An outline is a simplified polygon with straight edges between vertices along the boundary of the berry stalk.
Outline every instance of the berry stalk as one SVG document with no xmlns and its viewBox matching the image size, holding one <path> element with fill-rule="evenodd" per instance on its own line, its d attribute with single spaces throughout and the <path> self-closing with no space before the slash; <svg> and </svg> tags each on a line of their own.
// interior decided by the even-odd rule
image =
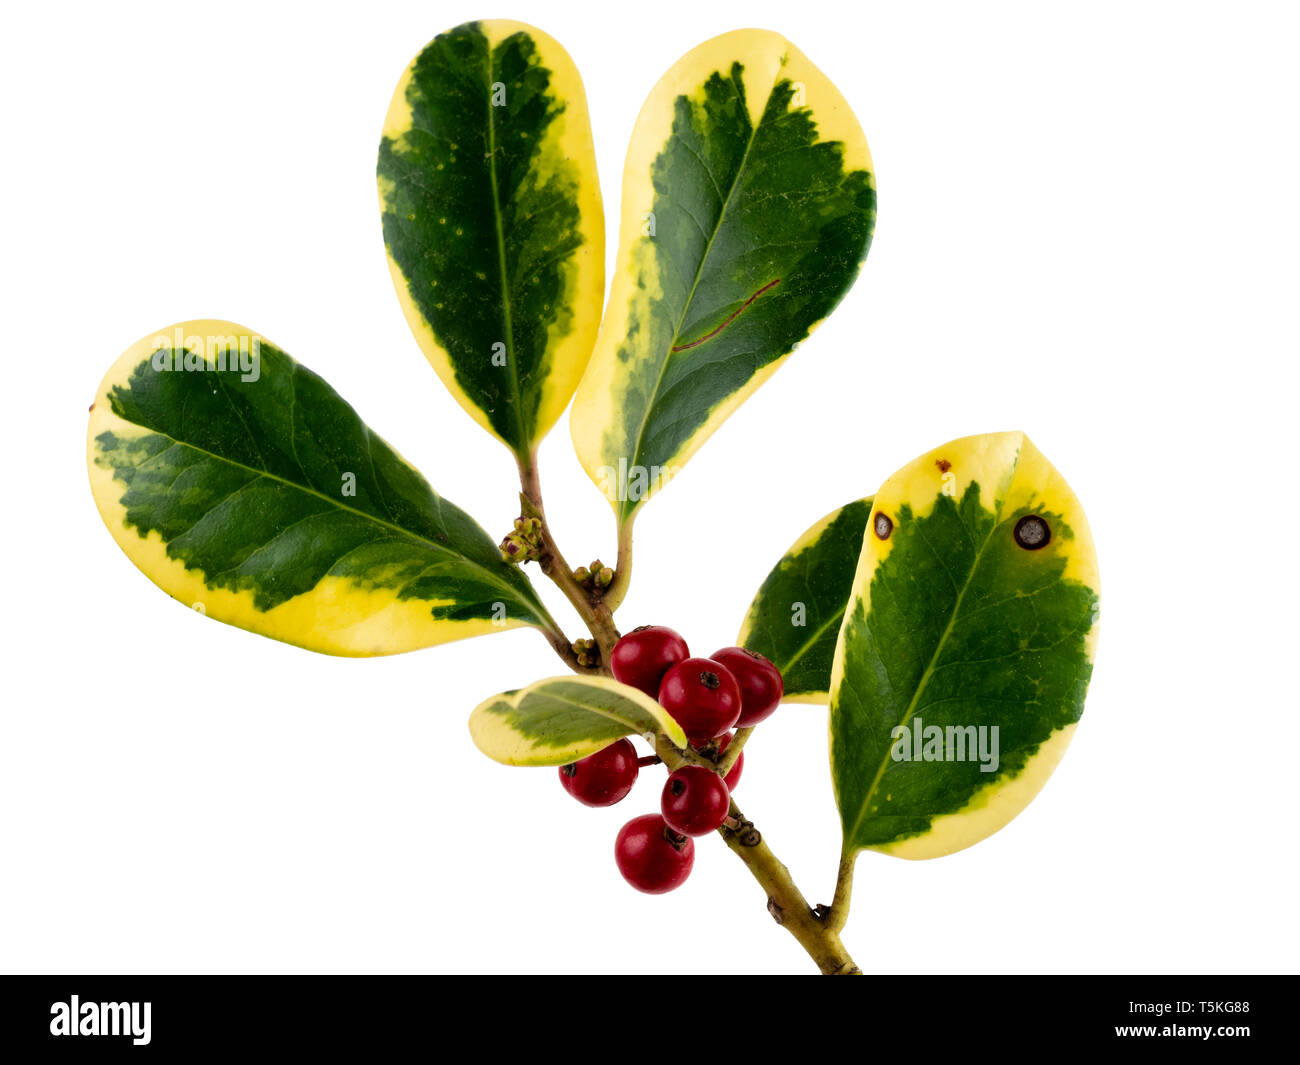
<svg viewBox="0 0 1300 1065">
<path fill-rule="evenodd" d="M 743 748 L 752 734 L 753 726 L 738 728 L 719 759 L 717 770 L 722 776 L 726 777 L 741 756 Z"/>
</svg>

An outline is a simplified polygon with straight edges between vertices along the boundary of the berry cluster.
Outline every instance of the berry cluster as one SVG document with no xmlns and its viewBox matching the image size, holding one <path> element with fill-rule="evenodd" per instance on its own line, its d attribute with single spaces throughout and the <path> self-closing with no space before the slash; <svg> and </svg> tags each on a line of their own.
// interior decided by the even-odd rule
<svg viewBox="0 0 1300 1065">
<path fill-rule="evenodd" d="M 732 729 L 752 727 L 775 713 L 784 692 L 781 674 L 767 658 L 738 647 L 724 648 L 708 658 L 691 657 L 686 643 L 676 631 L 662 626 L 643 626 L 622 637 L 612 650 L 610 666 L 615 678 L 656 698 L 682 728 L 695 751 L 709 761 L 718 762 L 732 739 Z M 729 822 L 730 794 L 740 780 L 745 756 L 742 751 L 725 777 L 707 765 L 687 764 L 671 772 L 663 788 L 659 813 L 638 816 L 623 826 L 616 839 L 615 858 L 620 872 L 635 889 L 658 895 L 682 885 L 694 865 L 694 837 L 706 835 Z M 622 739 L 591 756 L 560 768 L 560 779 L 567 792 L 588 806 L 611 806 L 626 797 L 637 780 L 641 766 L 658 762 L 657 758 L 640 759 L 630 740 Z"/>
</svg>

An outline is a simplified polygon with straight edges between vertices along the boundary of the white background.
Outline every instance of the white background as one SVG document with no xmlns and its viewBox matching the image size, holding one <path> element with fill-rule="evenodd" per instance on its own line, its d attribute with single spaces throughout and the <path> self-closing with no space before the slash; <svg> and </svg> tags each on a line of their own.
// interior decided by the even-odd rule
<svg viewBox="0 0 1300 1065">
<path fill-rule="evenodd" d="M 1067 758 L 1037 801 L 1002 833 L 955 857 L 914 864 L 865 853 L 846 940 L 866 972 L 1228 972 L 1296 970 L 1296 494 L 1297 14 L 1281 5 L 678 3 L 284 5 L 29 5 L 8 11 L 0 52 L 6 423 L 3 725 L 0 729 L 0 969 L 51 971 L 807 972 L 808 960 L 766 914 L 760 890 L 717 840 L 703 839 L 689 885 L 661 899 L 627 889 L 612 864 L 612 839 L 624 819 L 658 805 L 653 771 L 621 807 L 591 812 L 564 796 L 552 770 L 506 770 L 477 754 L 466 731 L 467 712 L 485 696 L 560 670 L 546 642 L 524 630 L 388 659 L 331 660 L 201 618 L 159 592 L 121 554 L 98 519 L 84 477 L 85 410 L 105 369 L 133 341 L 179 319 L 229 317 L 270 338 L 323 375 L 445 494 L 499 534 L 516 513 L 512 460 L 450 400 L 407 332 L 385 266 L 373 178 L 380 124 L 401 69 L 434 34 L 472 17 L 513 17 L 542 26 L 569 49 L 586 83 L 609 219 L 616 219 L 622 159 L 641 100 L 666 68 L 699 41 L 744 24 L 782 31 L 838 84 L 867 131 L 878 174 L 880 219 L 865 273 L 835 315 L 718 434 L 639 520 L 636 581 L 619 621 L 672 623 L 701 654 L 732 642 L 752 591 L 803 528 L 929 448 L 966 433 L 1023 428 L 1072 483 L 1091 516 L 1105 584 L 1101 646 L 1087 711 Z M 738 798 L 812 899 L 829 900 L 838 846 L 822 707 L 788 706 L 754 737 Z M 563 423 L 542 448 L 548 509 L 573 562 L 614 554 L 608 505 L 580 471 Z M 577 624 L 547 585 L 558 618 Z"/>
</svg>

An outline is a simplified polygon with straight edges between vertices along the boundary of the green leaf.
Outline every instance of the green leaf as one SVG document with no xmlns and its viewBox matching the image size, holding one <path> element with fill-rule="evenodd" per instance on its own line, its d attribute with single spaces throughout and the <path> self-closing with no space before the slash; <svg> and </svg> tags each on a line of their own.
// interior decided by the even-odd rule
<svg viewBox="0 0 1300 1065">
<path fill-rule="evenodd" d="M 738 645 L 761 654 L 774 663 L 783 675 L 785 701 L 826 703 L 829 697 L 832 665 L 840 627 L 852 588 L 854 575 L 872 505 L 871 497 L 850 503 L 823 518 L 796 541 L 768 575 L 751 604 L 737 640 Z"/>
<path fill-rule="evenodd" d="M 868 848 L 907 858 L 930 858 L 962 849 L 999 830 L 1032 800 L 1058 763 L 1082 713 L 1096 642 L 1099 590 L 1095 550 L 1082 507 L 1062 477 L 1023 434 L 1013 432 L 962 438 L 919 458 L 889 479 L 876 495 L 839 641 L 833 674 L 830 715 L 832 772 L 847 854 Z"/>
<path fill-rule="evenodd" d="M 566 676 L 540 680 L 525 688 L 496 695 L 480 704 L 471 714 L 469 725 L 473 741 L 486 756 L 507 765 L 534 766 L 564 765 L 590 755 L 625 736 L 660 733 L 684 750 L 688 742 L 679 725 L 656 701 L 639 690 L 604 676 Z"/>
<path fill-rule="evenodd" d="M 532 586 L 518 570 L 503 563 L 492 539 L 463 512 L 433 492 L 425 480 L 369 428 L 323 380 L 252 331 L 225 321 L 195 321 L 173 326 L 132 346 L 107 373 L 92 407 L 88 433 L 88 463 L 94 497 L 105 523 L 128 557 L 164 591 L 215 619 L 312 650 L 341 655 L 389 654 L 519 625 L 554 627 Z"/>
<path fill-rule="evenodd" d="M 870 157 L 863 132 L 837 88 L 786 39 L 767 31 L 739 30 L 704 43 L 675 64 L 651 93 L 634 130 L 626 164 L 618 264 L 595 352 L 576 397 L 570 428 L 582 464 L 613 504 L 622 523 L 677 471 L 735 408 L 758 387 L 835 307 L 856 278 L 872 236 L 877 203 Z"/>
<path fill-rule="evenodd" d="M 556 41 L 535 28 L 509 20 L 465 24 L 436 37 L 414 60 L 399 83 L 387 117 L 379 151 L 378 176 L 384 236 L 392 274 L 405 315 L 427 358 L 459 403 L 478 422 L 525 459 L 563 413 L 591 356 L 604 296 L 604 222 L 584 90 L 574 64 Z"/>
</svg>

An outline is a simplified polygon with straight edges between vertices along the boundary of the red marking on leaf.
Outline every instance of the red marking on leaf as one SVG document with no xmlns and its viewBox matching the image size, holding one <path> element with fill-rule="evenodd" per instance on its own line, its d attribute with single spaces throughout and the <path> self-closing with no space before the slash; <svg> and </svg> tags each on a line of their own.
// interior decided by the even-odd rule
<svg viewBox="0 0 1300 1065">
<path fill-rule="evenodd" d="M 744 304 L 730 315 L 717 327 L 703 336 L 688 343 L 672 347 L 670 352 L 675 353 L 695 347 L 705 342 L 720 333 L 753 303 L 762 294 L 780 283 L 780 279 L 776 279 L 763 286 L 747 299 Z"/>
</svg>

